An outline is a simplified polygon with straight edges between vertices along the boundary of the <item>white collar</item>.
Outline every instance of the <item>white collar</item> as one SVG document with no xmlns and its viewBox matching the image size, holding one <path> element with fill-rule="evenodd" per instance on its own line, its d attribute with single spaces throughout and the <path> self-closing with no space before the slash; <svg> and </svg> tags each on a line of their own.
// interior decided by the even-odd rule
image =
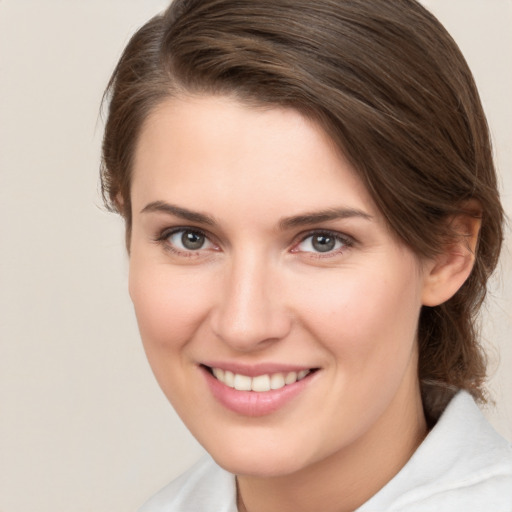
<svg viewBox="0 0 512 512">
<path fill-rule="evenodd" d="M 490 479 L 505 477 L 510 484 L 510 499 L 509 504 L 512 511 L 512 446 L 495 431 L 485 418 L 470 395 L 464 391 L 459 391 L 450 402 L 434 427 L 401 471 L 373 497 L 359 508 L 357 512 L 371 512 L 387 510 L 415 510 L 414 504 L 431 497 L 459 489 L 464 492 L 464 488 Z"/>
</svg>

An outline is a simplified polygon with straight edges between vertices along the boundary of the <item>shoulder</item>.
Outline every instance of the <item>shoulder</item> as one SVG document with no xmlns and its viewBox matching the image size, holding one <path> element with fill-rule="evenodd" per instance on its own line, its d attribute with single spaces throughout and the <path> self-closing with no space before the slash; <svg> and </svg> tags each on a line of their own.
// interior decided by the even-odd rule
<svg viewBox="0 0 512 512">
<path fill-rule="evenodd" d="M 452 400 L 435 426 L 402 470 L 368 502 L 360 508 L 358 512 L 383 511 L 403 512 L 407 511 L 424 512 L 435 510 L 443 510 L 449 512 L 480 512 L 485 509 L 495 512 L 510 512 L 512 508 L 512 445 L 498 434 L 487 421 L 469 394 L 460 391 Z"/>
<path fill-rule="evenodd" d="M 214 510 L 218 512 L 236 512 L 236 489 L 234 476 L 221 468 L 208 456 L 204 456 L 192 467 L 156 494 L 140 508 L 138 512 L 204 512 Z"/>
</svg>

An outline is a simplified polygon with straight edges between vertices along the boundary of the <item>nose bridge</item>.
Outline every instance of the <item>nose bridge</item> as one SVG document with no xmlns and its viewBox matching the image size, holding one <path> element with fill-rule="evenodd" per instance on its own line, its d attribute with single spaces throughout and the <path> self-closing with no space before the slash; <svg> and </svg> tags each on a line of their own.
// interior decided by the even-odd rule
<svg viewBox="0 0 512 512">
<path fill-rule="evenodd" d="M 214 329 L 217 335 L 226 343 L 236 349 L 245 351 L 256 350 L 269 343 L 285 336 L 289 328 L 289 318 L 287 318 L 284 295 L 278 286 L 276 268 L 262 250 L 254 249 L 247 249 L 233 256 L 225 273 L 223 287 L 215 314 Z"/>
</svg>

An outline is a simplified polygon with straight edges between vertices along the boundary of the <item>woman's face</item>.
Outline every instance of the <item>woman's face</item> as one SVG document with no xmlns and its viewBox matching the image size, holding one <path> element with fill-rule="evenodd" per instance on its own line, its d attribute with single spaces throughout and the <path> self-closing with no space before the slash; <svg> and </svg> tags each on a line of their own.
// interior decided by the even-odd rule
<svg viewBox="0 0 512 512">
<path fill-rule="evenodd" d="M 145 122 L 135 156 L 132 190 L 133 230 L 131 239 L 130 290 L 147 356 L 160 386 L 192 433 L 222 466 L 237 474 L 285 475 L 380 439 L 392 446 L 410 411 L 421 409 L 417 377 L 416 331 L 424 286 L 424 271 L 415 256 L 392 235 L 356 174 L 319 126 L 290 109 L 247 107 L 227 97 L 202 97 L 167 100 Z"/>
</svg>

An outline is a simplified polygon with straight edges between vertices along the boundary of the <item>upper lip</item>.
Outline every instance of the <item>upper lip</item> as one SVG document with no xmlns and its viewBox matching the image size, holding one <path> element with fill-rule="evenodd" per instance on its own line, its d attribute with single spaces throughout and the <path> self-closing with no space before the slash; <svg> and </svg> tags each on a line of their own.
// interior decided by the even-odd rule
<svg viewBox="0 0 512 512">
<path fill-rule="evenodd" d="M 238 362 L 226 361 L 206 361 L 201 363 L 204 366 L 211 368 L 219 368 L 225 371 L 230 371 L 235 374 L 239 374 L 251 377 L 255 377 L 260 375 L 280 373 L 299 372 L 303 370 L 310 370 L 318 368 L 316 367 L 301 365 L 276 363 L 272 362 L 265 362 L 253 364 L 247 364 Z"/>
</svg>

